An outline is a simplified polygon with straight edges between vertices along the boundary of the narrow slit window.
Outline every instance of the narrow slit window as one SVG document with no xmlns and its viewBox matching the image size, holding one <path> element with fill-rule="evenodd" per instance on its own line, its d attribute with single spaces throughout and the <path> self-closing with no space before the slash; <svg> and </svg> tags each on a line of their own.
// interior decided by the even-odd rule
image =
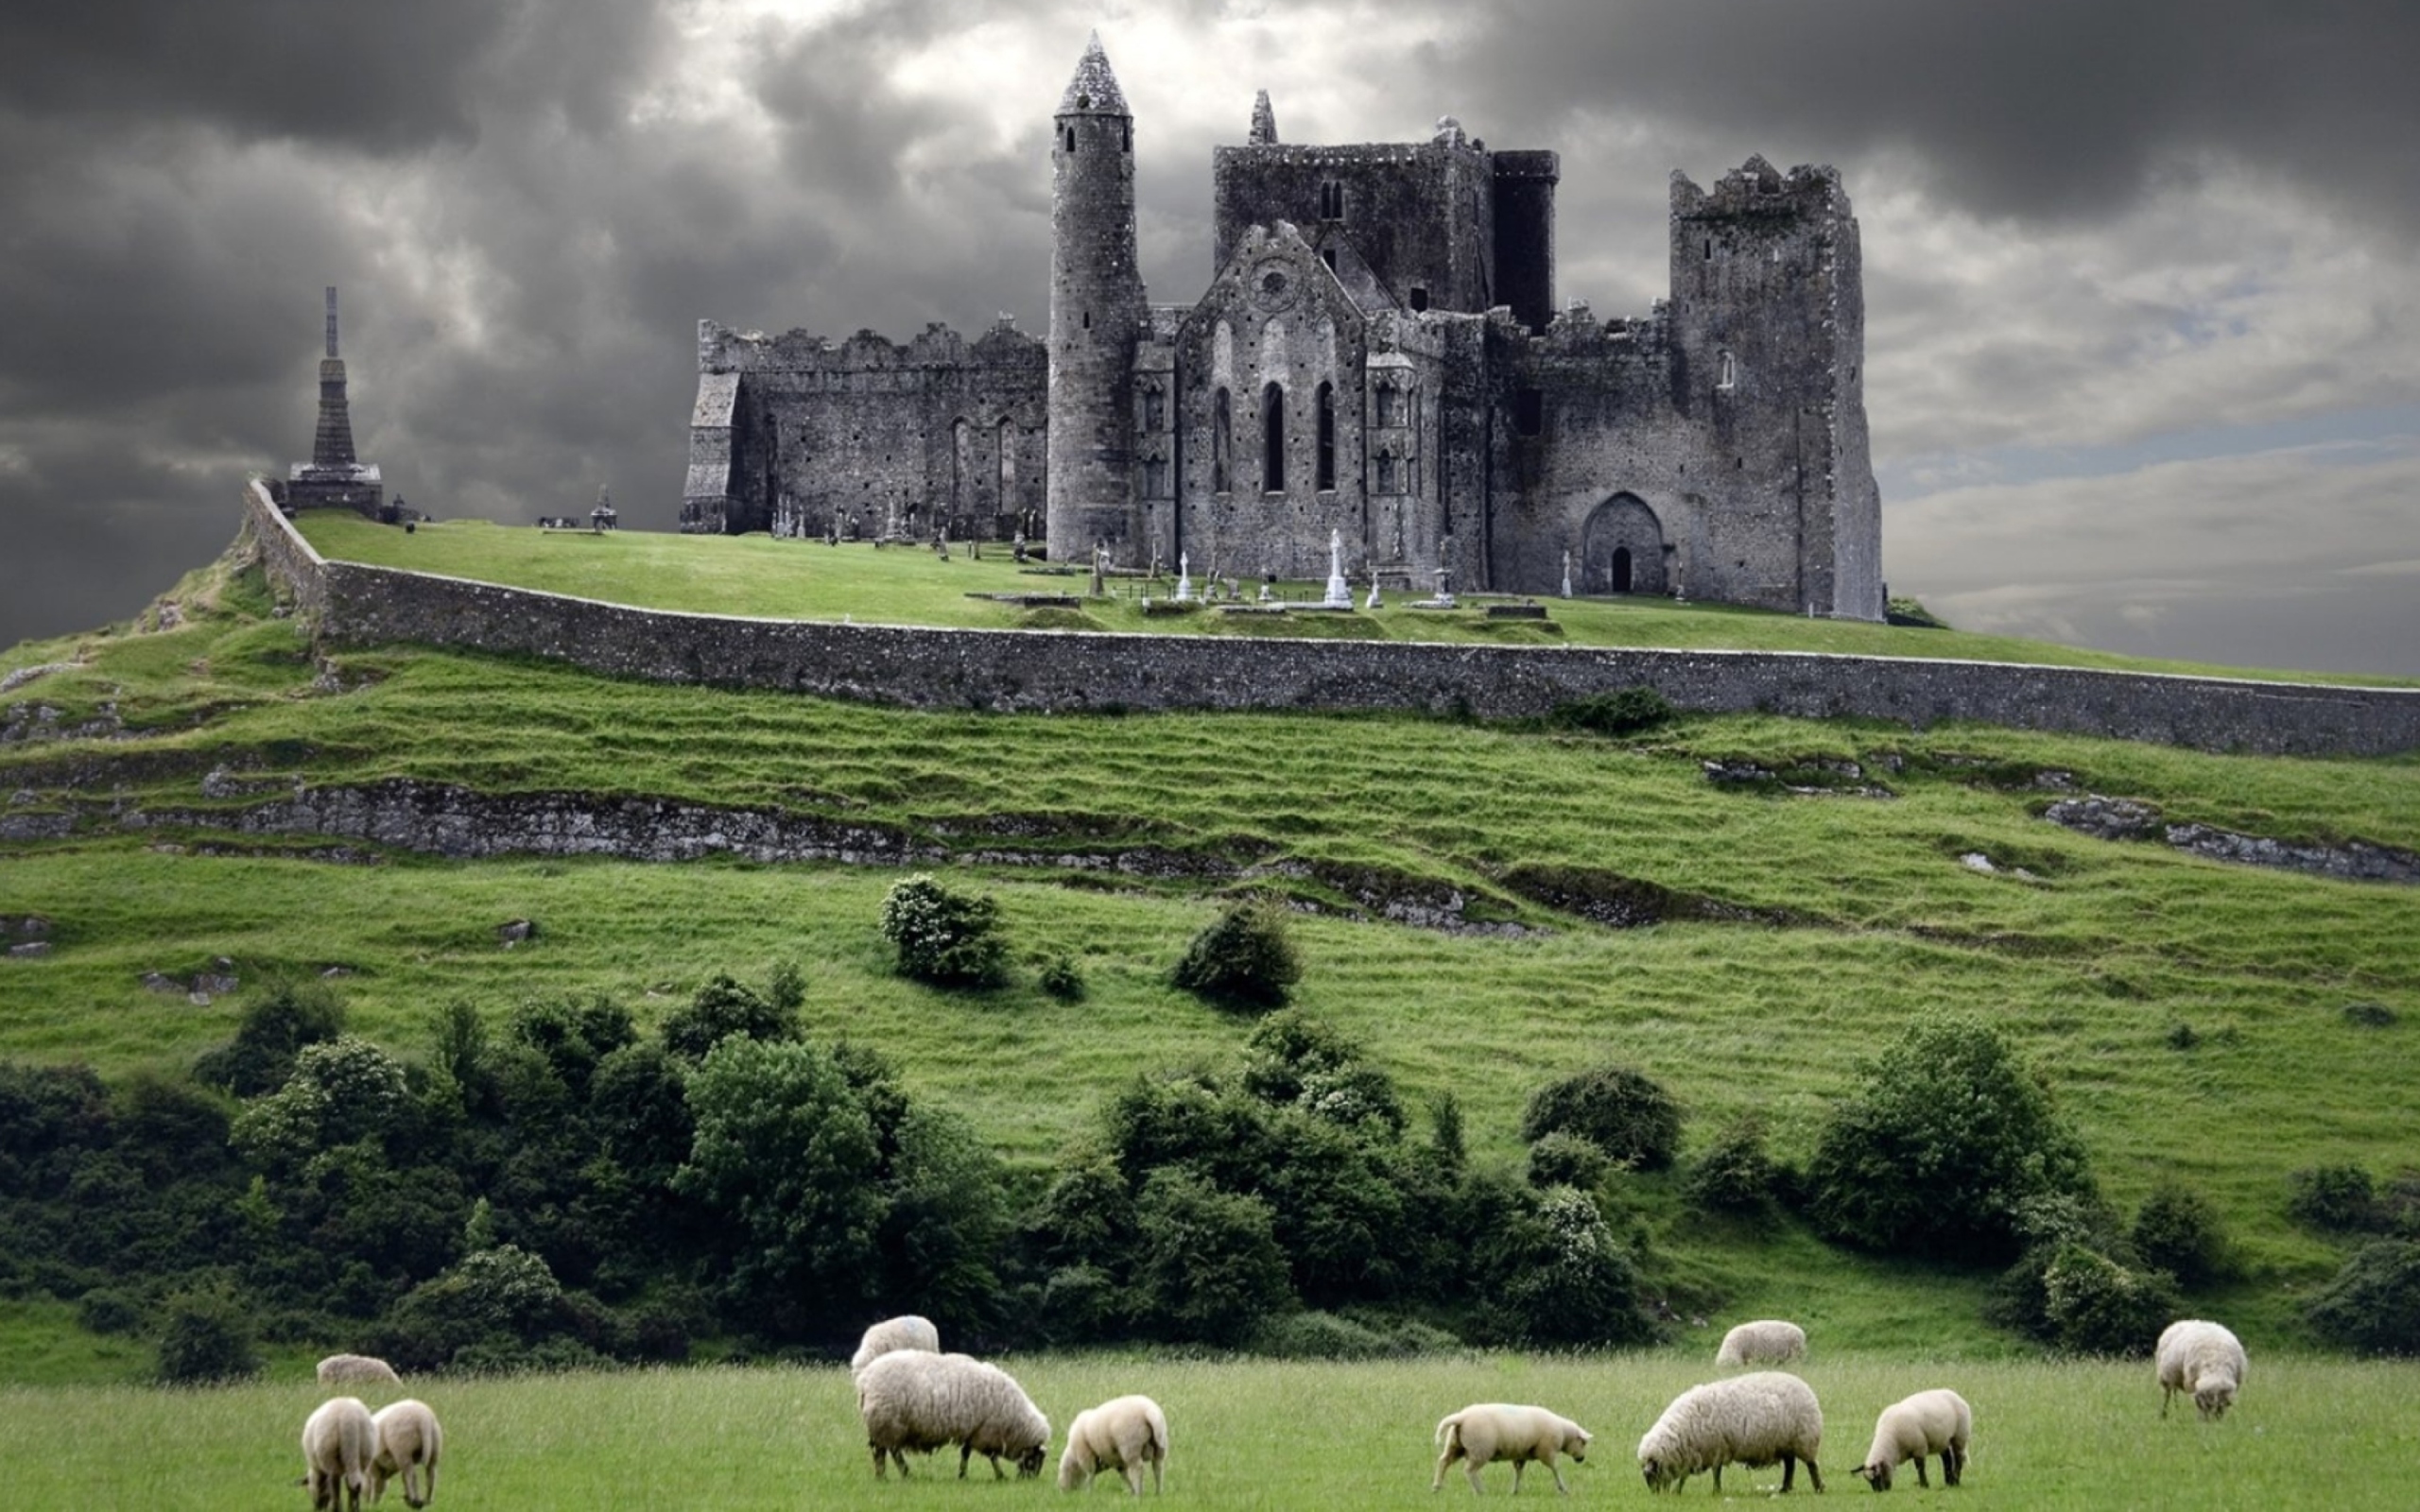
<svg viewBox="0 0 2420 1512">
<path fill-rule="evenodd" d="M 1214 396 L 1212 436 L 1212 488 L 1214 492 L 1228 492 L 1231 488 L 1232 419 L 1229 391 L 1223 387 L 1217 389 Z"/>
<path fill-rule="evenodd" d="M 1514 417 L 1517 433 L 1525 437 L 1534 437 L 1542 434 L 1544 416 L 1543 395 L 1541 389 L 1524 387 L 1515 393 Z"/>
<path fill-rule="evenodd" d="M 1340 182 L 1333 180 L 1323 180 L 1321 186 L 1321 217 L 1327 220 L 1340 220 L 1343 216 L 1343 190 Z"/>
<path fill-rule="evenodd" d="M 1273 382 L 1265 386 L 1262 394 L 1262 413 L 1264 447 L 1262 487 L 1265 492 L 1282 492 L 1286 490 L 1284 392 L 1279 385 Z"/>
<path fill-rule="evenodd" d="M 1075 129 L 1071 126 L 1064 129 L 1063 146 L 1064 152 L 1068 155 L 1074 155 L 1077 150 L 1077 140 Z"/>
<path fill-rule="evenodd" d="M 1430 308 L 1429 293 L 1424 285 L 1413 285 L 1409 292 L 1409 306 L 1414 313 L 1425 312 Z"/>
<path fill-rule="evenodd" d="M 1321 490 L 1333 490 L 1336 486 L 1336 430 L 1332 384 L 1323 381 L 1317 388 L 1317 419 L 1316 488 Z"/>
</svg>

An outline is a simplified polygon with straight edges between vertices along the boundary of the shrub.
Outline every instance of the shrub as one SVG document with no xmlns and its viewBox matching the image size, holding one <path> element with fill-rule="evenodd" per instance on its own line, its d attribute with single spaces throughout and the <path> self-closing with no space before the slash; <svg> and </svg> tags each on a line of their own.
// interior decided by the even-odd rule
<svg viewBox="0 0 2420 1512">
<path fill-rule="evenodd" d="M 260 1368 L 252 1330 L 252 1310 L 223 1286 L 209 1285 L 180 1292 L 166 1301 L 159 1345 L 159 1379 L 168 1384 L 204 1384 L 241 1379 L 255 1374 Z"/>
<path fill-rule="evenodd" d="M 1448 1174 L 1459 1174 L 1464 1167 L 1468 1159 L 1463 1113 L 1458 1098 L 1448 1088 L 1438 1092 L 1426 1104 L 1432 1128 L 1430 1146 L 1440 1167 Z"/>
<path fill-rule="evenodd" d="M 2377 1205 L 2375 1185 L 2367 1169 L 2350 1163 L 2304 1168 L 2289 1174 L 2287 1212 L 2294 1220 L 2308 1227 L 2327 1231 L 2349 1232 L 2373 1228 L 2377 1223 Z"/>
<path fill-rule="evenodd" d="M 1670 1167 L 1678 1149 L 1682 1121 L 1679 1106 L 1666 1090 L 1639 1071 L 1606 1064 L 1546 1085 L 1533 1095 L 1524 1114 L 1520 1130 L 1523 1141 L 1533 1143 L 1551 1132 L 1568 1132 L 1593 1143 L 1616 1162 L 1644 1172 Z"/>
<path fill-rule="evenodd" d="M 1807 1174 L 1816 1222 L 1830 1237 L 1872 1250 L 1972 1263 L 2006 1263 L 2018 1249 L 2017 1213 L 2029 1198 L 2061 1194 L 2088 1198 L 2094 1190 L 2083 1144 L 2053 1109 L 2048 1092 L 2023 1067 L 1997 1030 L 1972 1017 L 1935 1015 L 1919 1020 L 1891 1049 L 1863 1067 L 1864 1087 L 1836 1109 L 1823 1130 Z"/>
<path fill-rule="evenodd" d="M 1528 1184 L 1542 1190 L 1561 1185 L 1593 1192 L 1606 1180 L 1612 1170 L 1612 1161 L 1597 1144 L 1578 1135 L 1559 1130 L 1544 1135 L 1530 1147 L 1527 1170 Z"/>
<path fill-rule="evenodd" d="M 90 1332 L 100 1334 L 115 1334 L 130 1332 L 141 1327 L 144 1317 L 142 1307 L 123 1293 L 110 1288 L 96 1288 L 88 1292 L 79 1299 L 78 1313 L 79 1323 Z"/>
<path fill-rule="evenodd" d="M 700 1062 L 725 1039 L 735 1036 L 760 1041 L 784 1041 L 797 1037 L 796 1009 L 786 1009 L 727 974 L 718 972 L 700 988 L 686 1006 L 675 1009 L 663 1022 L 661 1032 L 666 1050 L 692 1064 Z"/>
<path fill-rule="evenodd" d="M 1592 1196 L 1566 1186 L 1540 1194 L 1533 1211 L 1515 1224 L 1497 1258 L 1498 1331 L 1520 1343 L 1544 1347 L 1642 1343 L 1651 1337 L 1652 1328 L 1638 1303 L 1636 1273 L 1629 1253 L 1616 1241 Z"/>
<path fill-rule="evenodd" d="M 1087 994 L 1087 985 L 1075 960 L 1063 954 L 1052 957 L 1044 964 L 1038 977 L 1039 986 L 1047 995 L 1061 1002 L 1075 1003 L 1082 1001 Z"/>
<path fill-rule="evenodd" d="M 1365 1360 L 1403 1353 L 1390 1337 L 1374 1329 L 1326 1311 L 1307 1310 L 1272 1318 L 1254 1331 L 1249 1341 L 1249 1351 L 1259 1356 L 1287 1359 Z"/>
<path fill-rule="evenodd" d="M 2398 1017 L 2393 1009 L 2382 1004 L 2371 1002 L 2347 1004 L 2342 1010 L 2342 1016 L 2348 1023 L 2364 1028 L 2382 1029 L 2394 1026 L 2398 1021 Z"/>
<path fill-rule="evenodd" d="M 996 985 L 1006 977 L 1005 944 L 997 933 L 997 903 L 989 897 L 959 892 L 921 872 L 895 885 L 885 897 L 881 912 L 881 931 L 895 948 L 899 973 L 942 987 L 984 987 Z"/>
<path fill-rule="evenodd" d="M 2129 1237 L 2136 1256 L 2146 1266 L 2168 1272 L 2186 1289 L 2197 1289 L 2225 1278 L 2230 1268 L 2227 1244 L 2218 1209 L 2203 1194 L 2165 1181 L 2144 1199 Z"/>
<path fill-rule="evenodd" d="M 1143 1325 L 1169 1339 L 1228 1345 L 1239 1343 L 1271 1314 L 1292 1309 L 1286 1258 L 1276 1243 L 1270 1206 L 1260 1198 L 1220 1192 L 1191 1172 L 1171 1168 L 1151 1173 L 1136 1205 L 1137 1250 L 1136 1280 Z"/>
<path fill-rule="evenodd" d="M 392 1307 L 377 1334 L 380 1352 L 404 1369 L 457 1368 L 467 1371 L 507 1368 L 519 1365 L 530 1349 L 573 1329 L 574 1312 L 553 1272 L 540 1257 L 510 1245 L 471 1252 L 446 1271 L 414 1288 Z"/>
<path fill-rule="evenodd" d="M 1766 1131 L 1762 1118 L 1752 1112 L 1735 1120 L 1690 1167 L 1683 1186 L 1685 1197 L 1703 1210 L 1741 1213 L 1759 1213 L 1769 1211 L 1774 1204 L 1784 1182 L 1765 1147 Z"/>
<path fill-rule="evenodd" d="M 1236 1007 L 1264 1009 L 1283 1006 L 1301 975 L 1302 966 L 1283 916 L 1274 906 L 1261 902 L 1245 902 L 1229 907 L 1219 919 L 1194 937 L 1173 971 L 1172 985 L 1211 1001 Z"/>
<path fill-rule="evenodd" d="M 1347 1126 L 1374 1124 L 1391 1137 L 1401 1132 L 1406 1119 L 1391 1077 L 1366 1060 L 1359 1046 L 1327 1024 L 1294 1009 L 1266 1018 L 1250 1035 L 1241 1083 L 1251 1094 L 1277 1106 L 1295 1108 L 1327 1122 Z"/>
<path fill-rule="evenodd" d="M 340 1003 L 327 987 L 313 981 L 283 984 L 246 1008 L 233 1038 L 227 1043 L 204 1054 L 196 1061 L 195 1078 L 247 1098 L 273 1091 L 285 1084 L 299 1052 L 307 1045 L 334 1040 L 342 1032 L 344 1015 Z"/>
<path fill-rule="evenodd" d="M 1551 727 L 1619 738 L 1638 733 L 1668 722 L 1676 713 L 1671 704 L 1653 688 L 1635 686 L 1606 694 L 1587 696 L 1557 705 L 1547 718 Z"/>
<path fill-rule="evenodd" d="M 2420 1242 L 2389 1239 L 2370 1242 L 2356 1251 L 2313 1301 L 2306 1314 L 2314 1330 L 2332 1343 L 2365 1353 L 2403 1356 L 2420 1355 Z"/>
<path fill-rule="evenodd" d="M 2044 1273 L 2045 1311 L 2056 1344 L 2072 1353 L 2131 1357 L 2149 1355 L 2165 1325 L 2179 1314 L 2174 1282 L 2164 1271 L 2133 1269 L 2080 1244 L 2061 1246 Z"/>
</svg>

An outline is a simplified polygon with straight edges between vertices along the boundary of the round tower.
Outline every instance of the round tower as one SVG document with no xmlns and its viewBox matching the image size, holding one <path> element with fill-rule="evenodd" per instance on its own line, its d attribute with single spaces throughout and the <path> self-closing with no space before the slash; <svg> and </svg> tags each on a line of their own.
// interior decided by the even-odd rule
<svg viewBox="0 0 2420 1512">
<path fill-rule="evenodd" d="M 1053 145 L 1053 259 L 1050 303 L 1046 499 L 1047 550 L 1054 560 L 1082 560 L 1098 541 L 1123 565 L 1140 565 L 1144 549 L 1133 477 L 1132 381 L 1134 352 L 1148 313 L 1136 253 L 1132 117 L 1097 33 L 1093 34 L 1056 113 Z"/>
</svg>

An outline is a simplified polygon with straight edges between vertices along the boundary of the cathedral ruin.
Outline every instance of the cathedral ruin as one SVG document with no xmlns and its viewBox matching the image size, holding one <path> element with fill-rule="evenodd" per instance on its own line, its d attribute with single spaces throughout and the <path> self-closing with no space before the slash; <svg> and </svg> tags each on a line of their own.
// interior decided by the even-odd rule
<svg viewBox="0 0 2420 1512">
<path fill-rule="evenodd" d="M 1670 186 L 1670 294 L 1644 316 L 1606 320 L 1554 301 L 1554 197 L 1561 166 L 1554 151 L 1490 149 L 1447 117 L 1426 143 L 1319 146 L 1282 143 L 1265 93 L 1244 144 L 1214 149 L 1215 278 L 1192 305 L 1150 304 L 1136 261 L 1133 116 L 1096 35 L 1055 112 L 1049 331 L 1038 339 L 1004 320 L 972 341 L 938 324 L 901 346 L 867 331 L 838 344 L 797 331 L 772 338 L 701 320 L 683 531 L 1046 539 L 1051 558 L 1173 566 L 1182 553 L 1200 576 L 1324 577 L 1335 531 L 1355 578 L 1523 593 L 1654 593 L 1873 621 L 1883 616 L 1879 513 L 1861 391 L 1863 309 L 1858 227 L 1835 169 L 1779 172 L 1757 157 L 1704 191 L 1676 171 Z"/>
</svg>

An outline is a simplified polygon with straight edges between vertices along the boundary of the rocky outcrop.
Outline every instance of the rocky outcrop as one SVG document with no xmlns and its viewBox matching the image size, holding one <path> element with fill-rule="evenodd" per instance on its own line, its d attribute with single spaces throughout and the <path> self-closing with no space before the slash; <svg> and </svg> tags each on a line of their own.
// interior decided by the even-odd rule
<svg viewBox="0 0 2420 1512">
<path fill-rule="evenodd" d="M 2159 840 L 2178 850 L 2215 860 L 2359 881 L 2420 884 L 2420 854 L 2356 840 L 2331 845 L 2286 842 L 2196 823 L 2168 824 L 2157 806 L 2139 799 L 2089 795 L 2050 803 L 2043 812 L 2043 817 L 2079 833 L 2108 840 Z"/>
</svg>

